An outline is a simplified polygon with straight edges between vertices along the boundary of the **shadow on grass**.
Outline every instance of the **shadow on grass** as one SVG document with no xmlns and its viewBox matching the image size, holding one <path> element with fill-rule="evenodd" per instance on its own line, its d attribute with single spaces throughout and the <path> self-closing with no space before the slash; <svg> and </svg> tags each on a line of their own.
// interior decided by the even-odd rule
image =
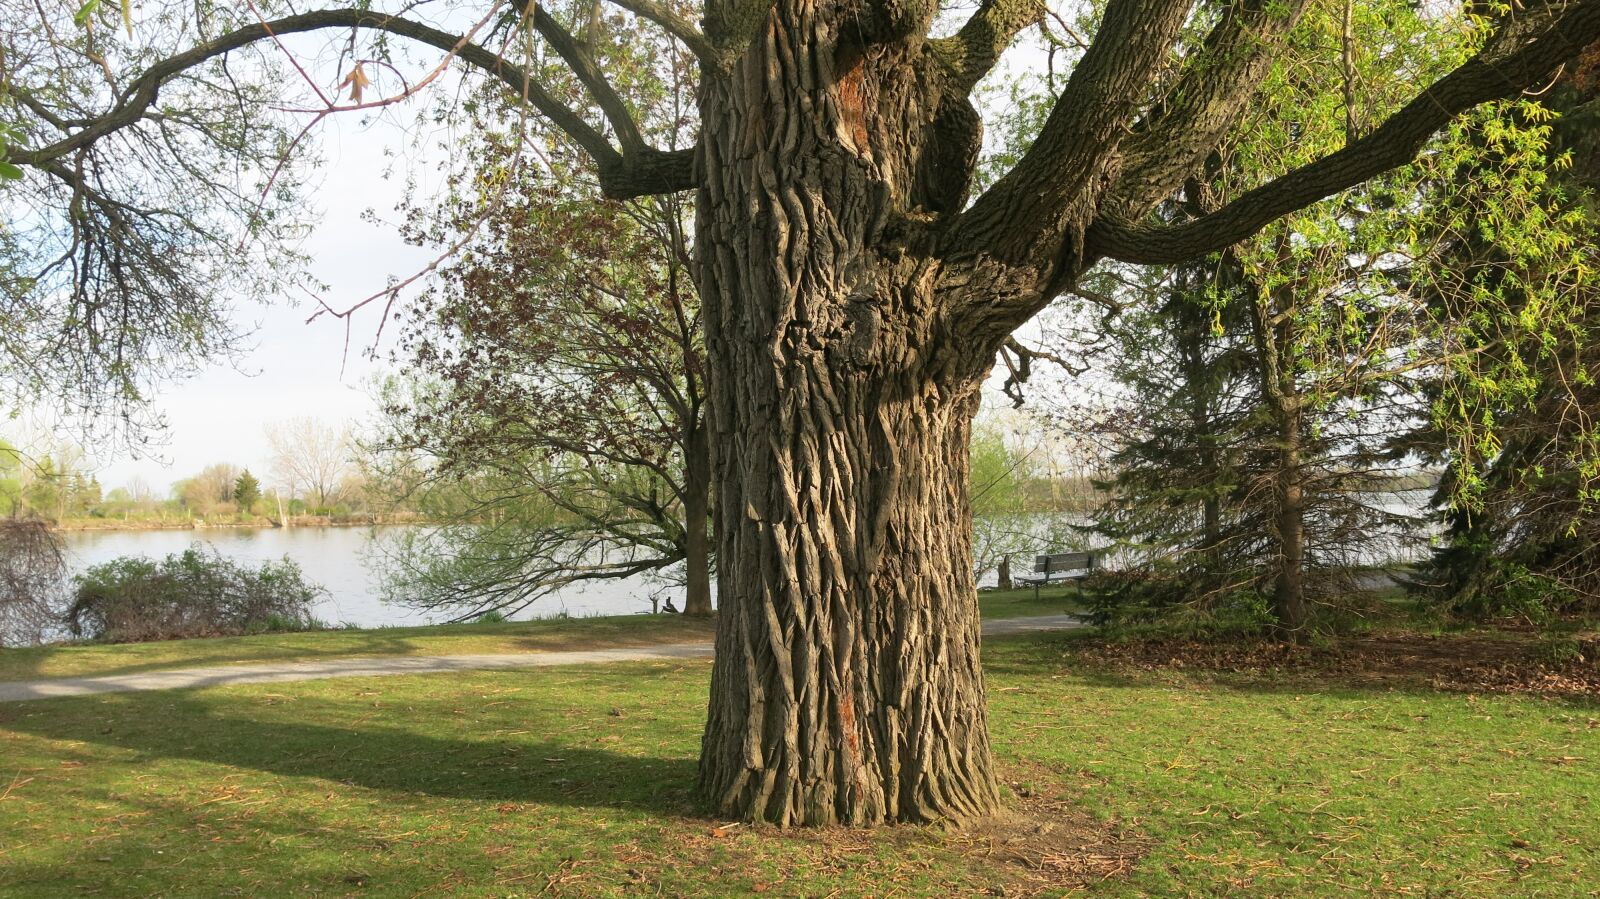
<svg viewBox="0 0 1600 899">
<path fill-rule="evenodd" d="M 290 777 L 310 777 L 391 793 L 494 802 L 527 802 L 576 807 L 593 806 L 634 809 L 655 814 L 684 815 L 696 812 L 690 796 L 696 765 L 694 758 L 631 755 L 596 747 L 505 733 L 470 740 L 419 733 L 445 713 L 432 702 L 415 709 L 386 709 L 383 720 L 418 723 L 417 729 L 359 726 L 363 716 L 352 714 L 355 725 L 341 726 L 248 717 L 248 705 L 234 714 L 219 713 L 216 704 L 181 693 L 73 700 L 0 709 L 0 727 L 56 741 L 73 741 L 136 752 L 144 759 L 174 759 L 214 764 Z"/>
<path fill-rule="evenodd" d="M 618 616 L 537 621 L 358 630 L 333 630 L 129 644 L 88 644 L 0 649 L 0 682 L 123 675 L 221 665 L 305 661 L 335 658 L 550 651 L 712 639 L 715 620 L 664 616 Z M 48 671 L 52 659 L 70 660 L 75 657 L 95 661 L 91 670 L 71 670 L 70 663 Z M 490 649 L 470 645 L 475 638 L 499 641 L 503 647 Z"/>
<path fill-rule="evenodd" d="M 255 646 L 247 642 L 252 637 L 228 637 L 130 644 L 80 644 L 0 650 L 0 681 L 11 681 L 128 675 L 146 672 L 215 665 L 259 663 L 357 656 L 389 656 L 414 654 L 419 646 L 406 636 L 373 630 L 353 631 L 308 632 L 333 634 L 337 645 L 320 649 L 294 642 Z M 138 656 L 144 646 L 153 657 L 147 660 L 133 658 L 81 673 L 61 673 L 45 670 L 52 659 L 90 653 L 127 653 Z M 189 649 L 189 655 L 177 658 L 171 649 L 180 645 Z M 205 643 L 217 641 L 216 650 L 207 650 Z M 268 635 L 281 640 L 284 635 Z"/>
</svg>

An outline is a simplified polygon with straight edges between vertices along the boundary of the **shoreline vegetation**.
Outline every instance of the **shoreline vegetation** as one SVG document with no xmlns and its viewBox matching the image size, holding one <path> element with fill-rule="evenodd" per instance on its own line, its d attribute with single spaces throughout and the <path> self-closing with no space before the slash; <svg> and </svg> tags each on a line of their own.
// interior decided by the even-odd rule
<svg viewBox="0 0 1600 899">
<path fill-rule="evenodd" d="M 90 504 L 77 513 L 43 512 L 42 516 L 54 533 L 117 531 L 200 530 L 212 529 L 353 527 L 439 524 L 438 516 L 411 509 L 394 509 L 382 512 L 339 509 L 298 512 L 286 507 L 282 516 L 264 499 L 252 506 L 267 513 L 241 512 L 226 502 L 204 511 L 177 500 L 149 501 L 141 509 L 118 501 Z M 1035 514 L 1089 514 L 1110 495 L 1090 476 L 1073 475 L 1048 478 L 1029 478 L 1018 484 L 1020 510 Z M 1390 475 L 1373 483 L 1368 493 L 1407 493 L 1438 488 L 1438 471 L 1420 471 L 1415 473 Z M 307 504 L 295 500 L 292 506 L 303 509 Z"/>
<path fill-rule="evenodd" d="M 289 515 L 282 519 L 272 516 L 232 516 L 212 518 L 177 518 L 167 517 L 151 519 L 81 518 L 51 523 L 50 530 L 59 533 L 77 532 L 237 529 L 355 527 L 430 524 L 432 519 L 419 513 L 407 512 L 388 513 L 357 513 L 334 515 Z"/>
</svg>

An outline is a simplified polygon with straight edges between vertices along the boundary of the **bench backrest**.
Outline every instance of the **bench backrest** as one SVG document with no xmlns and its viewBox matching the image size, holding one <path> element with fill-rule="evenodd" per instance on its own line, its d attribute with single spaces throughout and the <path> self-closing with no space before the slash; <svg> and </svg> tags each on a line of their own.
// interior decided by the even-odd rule
<svg viewBox="0 0 1600 899">
<path fill-rule="evenodd" d="M 1036 557 L 1034 569 L 1036 573 L 1050 573 L 1094 568 L 1096 557 L 1094 553 L 1086 552 L 1069 552 L 1040 555 Z"/>
</svg>

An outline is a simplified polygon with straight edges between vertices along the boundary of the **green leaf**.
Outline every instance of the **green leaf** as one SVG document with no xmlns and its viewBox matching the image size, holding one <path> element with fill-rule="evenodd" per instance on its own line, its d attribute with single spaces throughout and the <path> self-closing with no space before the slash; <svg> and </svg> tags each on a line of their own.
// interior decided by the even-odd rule
<svg viewBox="0 0 1600 899">
<path fill-rule="evenodd" d="M 78 10 L 73 18 L 74 23 L 80 27 L 86 26 L 100 6 L 100 0 L 87 0 Z"/>
<path fill-rule="evenodd" d="M 17 165 L 7 162 L 0 162 L 0 180 L 19 180 L 23 178 L 24 174 L 22 169 Z"/>
</svg>

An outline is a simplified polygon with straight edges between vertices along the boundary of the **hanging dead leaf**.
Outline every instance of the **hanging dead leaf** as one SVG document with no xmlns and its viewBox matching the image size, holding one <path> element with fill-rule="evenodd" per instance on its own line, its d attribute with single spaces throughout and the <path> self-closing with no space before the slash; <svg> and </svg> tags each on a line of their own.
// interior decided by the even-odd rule
<svg viewBox="0 0 1600 899">
<path fill-rule="evenodd" d="M 350 93 L 350 97 L 357 104 L 361 103 L 363 90 L 372 83 L 364 71 L 364 64 L 358 62 L 339 84 L 337 89 L 342 90 L 348 86 Z"/>
</svg>

